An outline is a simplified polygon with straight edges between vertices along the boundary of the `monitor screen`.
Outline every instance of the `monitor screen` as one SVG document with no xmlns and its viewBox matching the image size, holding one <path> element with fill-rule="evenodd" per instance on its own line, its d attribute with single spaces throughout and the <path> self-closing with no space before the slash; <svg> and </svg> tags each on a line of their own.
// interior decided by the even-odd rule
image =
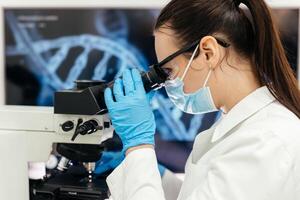
<svg viewBox="0 0 300 200">
<path fill-rule="evenodd" d="M 125 68 L 136 67 L 142 70 L 147 70 L 149 65 L 156 62 L 152 32 L 159 10 L 144 9 L 73 9 L 33 8 L 35 9 L 5 9 L 5 69 L 6 105 L 28 105 L 53 106 L 53 93 L 58 90 L 73 88 L 75 80 L 81 79 L 100 80 L 110 81 L 119 76 Z M 186 160 L 192 148 L 194 138 L 200 132 L 207 129 L 216 121 L 220 114 L 216 113 L 201 115 L 190 115 L 182 113 L 170 102 L 163 88 L 154 97 L 152 102 L 157 124 L 156 149 L 159 162 L 175 172 L 183 172 Z M 298 22 L 298 10 L 276 10 L 274 14 L 280 16 L 278 22 L 282 28 L 284 41 L 291 63 L 295 70 L 297 66 Z M 291 21 L 290 15 L 297 18 Z M 289 23 L 281 21 L 284 17 Z"/>
</svg>

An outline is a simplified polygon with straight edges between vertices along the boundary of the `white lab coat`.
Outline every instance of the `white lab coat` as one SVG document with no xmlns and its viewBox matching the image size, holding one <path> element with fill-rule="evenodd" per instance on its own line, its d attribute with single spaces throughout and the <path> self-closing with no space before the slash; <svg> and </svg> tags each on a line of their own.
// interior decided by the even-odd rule
<svg viewBox="0 0 300 200">
<path fill-rule="evenodd" d="M 185 170 L 186 174 L 182 187 L 178 187 L 178 181 L 168 171 L 161 181 L 157 166 L 156 156 L 153 149 L 140 149 L 129 154 L 119 167 L 114 170 L 107 180 L 112 196 L 114 200 L 154 200 L 175 199 L 179 191 L 178 200 L 300 200 L 300 120 L 291 112 L 275 100 L 266 87 L 262 87 L 257 90 L 241 101 L 225 116 L 210 129 L 201 133 L 196 138 L 192 152 L 187 162 Z"/>
</svg>

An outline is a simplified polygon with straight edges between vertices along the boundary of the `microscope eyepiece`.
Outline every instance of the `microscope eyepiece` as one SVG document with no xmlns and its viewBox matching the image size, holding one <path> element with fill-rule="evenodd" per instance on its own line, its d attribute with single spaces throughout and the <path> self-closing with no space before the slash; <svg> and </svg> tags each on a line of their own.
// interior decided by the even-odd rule
<svg viewBox="0 0 300 200">
<path fill-rule="evenodd" d="M 147 93 L 153 90 L 161 88 L 169 76 L 166 70 L 165 70 L 157 65 L 152 65 L 154 66 L 149 66 L 150 70 L 146 72 L 142 72 L 141 75 L 145 90 Z M 107 84 L 107 88 L 108 87 L 112 89 L 114 84 L 114 81 L 111 82 Z"/>
</svg>

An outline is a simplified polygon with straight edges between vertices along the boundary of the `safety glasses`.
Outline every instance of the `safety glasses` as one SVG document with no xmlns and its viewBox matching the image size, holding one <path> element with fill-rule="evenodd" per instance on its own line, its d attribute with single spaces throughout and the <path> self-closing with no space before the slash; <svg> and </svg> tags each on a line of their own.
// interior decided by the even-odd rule
<svg viewBox="0 0 300 200">
<path fill-rule="evenodd" d="M 160 62 L 156 64 L 155 63 L 155 67 L 159 67 L 163 69 L 169 76 L 170 78 L 168 79 L 172 79 L 174 72 L 172 72 L 172 67 L 169 66 L 165 67 L 164 66 L 172 60 L 176 58 L 176 57 L 180 55 L 188 52 L 196 48 L 199 43 L 200 43 L 201 39 L 200 39 L 196 41 L 192 43 L 192 44 L 181 49 L 172 54 Z M 219 45 L 220 45 L 225 48 L 231 47 L 229 46 L 231 45 L 222 40 L 218 38 L 214 37 Z"/>
</svg>

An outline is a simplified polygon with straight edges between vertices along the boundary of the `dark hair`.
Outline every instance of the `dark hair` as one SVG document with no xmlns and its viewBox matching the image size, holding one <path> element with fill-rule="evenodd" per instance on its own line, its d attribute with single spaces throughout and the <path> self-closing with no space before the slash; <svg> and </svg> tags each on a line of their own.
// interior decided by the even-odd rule
<svg viewBox="0 0 300 200">
<path fill-rule="evenodd" d="M 207 35 L 222 34 L 231 45 L 240 55 L 250 59 L 255 67 L 254 70 L 261 85 L 266 85 L 276 99 L 300 118 L 300 92 L 298 86 L 296 77 L 287 59 L 282 43 L 281 43 L 278 31 L 275 26 L 269 9 L 264 0 L 172 0 L 162 11 L 156 23 L 155 29 L 159 29 L 163 26 L 167 26 L 172 29 L 175 33 L 180 45 L 185 46 Z M 246 12 L 239 5 L 243 4 L 249 9 L 251 17 L 247 17 Z"/>
</svg>

